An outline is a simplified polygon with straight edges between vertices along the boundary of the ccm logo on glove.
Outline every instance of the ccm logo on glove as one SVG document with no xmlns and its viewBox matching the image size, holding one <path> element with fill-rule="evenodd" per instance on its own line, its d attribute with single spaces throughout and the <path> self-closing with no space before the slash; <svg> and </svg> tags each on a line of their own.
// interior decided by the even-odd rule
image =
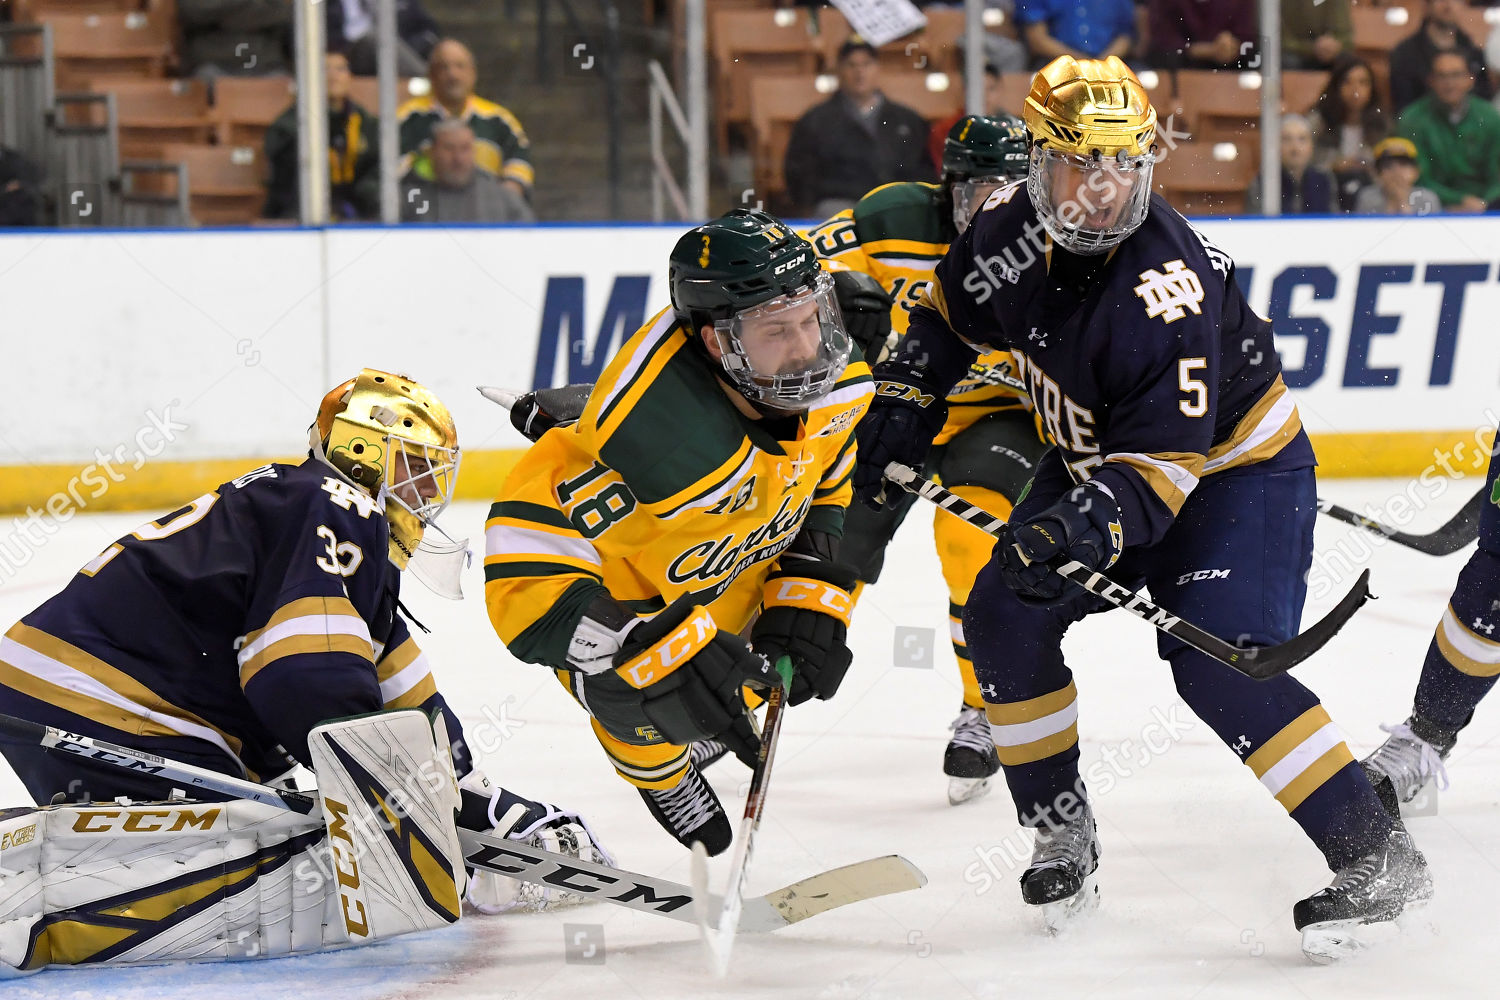
<svg viewBox="0 0 1500 1000">
<path fill-rule="evenodd" d="M 649 650 L 620 668 L 620 672 L 634 688 L 643 689 L 666 676 L 703 650 L 717 633 L 717 626 L 707 609 L 700 607 L 682 623 L 679 628 L 656 642 Z"/>
<path fill-rule="evenodd" d="M 764 601 L 766 607 L 788 607 L 808 609 L 827 614 L 841 621 L 847 629 L 852 616 L 852 599 L 846 591 L 825 582 L 806 578 L 787 577 L 772 581 L 774 589 L 769 590 Z"/>
<path fill-rule="evenodd" d="M 935 394 L 924 393 L 916 387 L 905 383 L 892 381 L 876 382 L 875 395 L 914 402 L 917 406 L 925 408 L 932 405 L 936 399 Z"/>
</svg>

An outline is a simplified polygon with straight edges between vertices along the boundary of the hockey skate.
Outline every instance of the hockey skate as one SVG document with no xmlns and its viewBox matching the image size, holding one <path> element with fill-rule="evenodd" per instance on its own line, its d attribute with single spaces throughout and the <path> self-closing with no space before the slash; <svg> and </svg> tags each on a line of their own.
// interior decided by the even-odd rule
<svg viewBox="0 0 1500 1000">
<path fill-rule="evenodd" d="M 1390 736 L 1383 744 L 1360 763 L 1384 806 L 1393 819 L 1400 819 L 1400 806 L 1415 799 L 1424 786 L 1435 779 L 1439 789 L 1447 789 L 1448 783 L 1444 761 L 1456 743 L 1456 736 L 1447 739 L 1423 725 L 1413 716 L 1404 723 L 1380 727 Z M 1415 722 L 1433 742 L 1418 735 L 1412 728 Z"/>
<path fill-rule="evenodd" d="M 712 738 L 693 742 L 689 747 L 690 761 L 693 767 L 701 770 L 717 762 L 729 752 L 728 746 Z"/>
<path fill-rule="evenodd" d="M 982 709 L 964 705 L 959 715 L 949 726 L 953 733 L 944 753 L 943 771 L 949 777 L 948 800 L 952 806 L 985 796 L 990 789 L 990 780 L 998 771 L 1000 766 L 987 719 Z"/>
<path fill-rule="evenodd" d="M 1055 934 L 1079 915 L 1098 906 L 1097 866 L 1100 852 L 1095 821 L 1089 804 L 1084 802 L 1071 819 L 1060 825 L 1037 828 L 1031 864 L 1021 877 L 1022 898 L 1025 903 L 1040 907 L 1048 932 Z"/>
<path fill-rule="evenodd" d="M 650 812 L 660 825 L 684 846 L 690 848 L 694 842 L 701 842 L 710 857 L 722 853 L 729 845 L 733 836 L 730 822 L 715 792 L 703 779 L 697 767 L 690 763 L 681 780 L 673 787 L 661 789 L 638 789 Z"/>
<path fill-rule="evenodd" d="M 1426 921 L 1425 911 L 1434 889 L 1426 860 L 1403 827 L 1397 826 L 1383 845 L 1337 872 L 1331 885 L 1294 905 L 1294 924 L 1301 933 L 1303 953 L 1315 963 L 1328 964 L 1347 957 Z"/>
</svg>

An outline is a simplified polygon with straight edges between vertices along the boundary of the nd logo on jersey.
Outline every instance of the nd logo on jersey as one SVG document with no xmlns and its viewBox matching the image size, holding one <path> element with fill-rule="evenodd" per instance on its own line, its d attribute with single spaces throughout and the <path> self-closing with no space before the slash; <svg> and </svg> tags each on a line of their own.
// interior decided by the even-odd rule
<svg viewBox="0 0 1500 1000">
<path fill-rule="evenodd" d="M 1132 290 L 1146 303 L 1147 318 L 1161 318 L 1167 324 L 1183 318 L 1188 310 L 1197 315 L 1201 315 L 1201 303 L 1204 297 L 1204 289 L 1196 273 L 1187 267 L 1180 258 L 1167 263 L 1163 271 L 1149 269 L 1137 275 L 1142 282 Z"/>
</svg>

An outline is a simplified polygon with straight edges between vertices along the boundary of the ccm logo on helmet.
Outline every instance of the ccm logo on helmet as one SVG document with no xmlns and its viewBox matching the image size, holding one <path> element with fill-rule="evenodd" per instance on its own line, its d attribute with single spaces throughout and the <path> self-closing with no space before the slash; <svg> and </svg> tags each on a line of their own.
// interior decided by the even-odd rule
<svg viewBox="0 0 1500 1000">
<path fill-rule="evenodd" d="M 806 259 L 807 255 L 801 252 L 798 256 L 783 263 L 776 266 L 773 271 L 773 275 L 779 275 L 791 268 L 801 265 Z"/>
</svg>

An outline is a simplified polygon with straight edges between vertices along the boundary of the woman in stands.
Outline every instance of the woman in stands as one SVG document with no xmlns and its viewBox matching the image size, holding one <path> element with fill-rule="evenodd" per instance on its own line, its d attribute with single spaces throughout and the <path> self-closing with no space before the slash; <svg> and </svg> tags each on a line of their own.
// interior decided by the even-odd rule
<svg viewBox="0 0 1500 1000">
<path fill-rule="evenodd" d="M 1308 116 L 1314 135 L 1313 165 L 1331 172 L 1336 180 L 1339 206 L 1342 211 L 1352 211 L 1359 188 L 1373 183 L 1374 146 L 1390 134 L 1391 120 L 1384 108 L 1386 103 L 1376 92 L 1375 78 L 1369 63 L 1357 57 L 1346 55 L 1337 60 L 1332 67 L 1328 84 Z"/>
</svg>

